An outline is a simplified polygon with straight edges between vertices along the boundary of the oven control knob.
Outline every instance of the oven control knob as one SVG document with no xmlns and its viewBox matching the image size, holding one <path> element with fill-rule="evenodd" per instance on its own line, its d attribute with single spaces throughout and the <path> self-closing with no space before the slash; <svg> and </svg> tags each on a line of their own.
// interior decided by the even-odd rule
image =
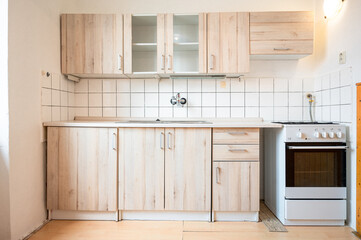
<svg viewBox="0 0 361 240">
<path fill-rule="evenodd" d="M 320 138 L 320 133 L 319 132 L 315 132 L 314 135 L 315 138 Z"/>
<path fill-rule="evenodd" d="M 322 137 L 323 138 L 327 138 L 327 132 L 323 132 L 321 133 Z"/>
<path fill-rule="evenodd" d="M 328 134 L 331 139 L 333 139 L 335 137 L 335 133 L 333 132 L 329 132 Z"/>
<path fill-rule="evenodd" d="M 337 132 L 336 134 L 337 138 L 342 138 L 343 137 L 343 133 L 341 132 Z"/>
<path fill-rule="evenodd" d="M 302 132 L 298 132 L 296 135 L 298 139 L 299 137 L 301 139 L 303 136 Z"/>
</svg>

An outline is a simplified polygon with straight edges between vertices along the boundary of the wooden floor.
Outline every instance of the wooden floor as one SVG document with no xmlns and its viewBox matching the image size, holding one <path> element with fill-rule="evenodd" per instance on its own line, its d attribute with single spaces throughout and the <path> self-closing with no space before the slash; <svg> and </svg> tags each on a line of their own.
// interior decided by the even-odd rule
<svg viewBox="0 0 361 240">
<path fill-rule="evenodd" d="M 269 232 L 263 223 L 231 222 L 218 222 L 214 223 L 202 222 L 164 221 L 123 221 L 119 222 L 103 221 L 57 221 L 50 222 L 29 239 L 33 240 L 118 240 L 122 239 L 127 240 L 139 239 L 144 240 L 205 240 L 237 240 L 241 239 L 254 240 L 261 240 L 265 239 L 270 240 L 280 239 L 284 240 L 313 239 L 321 240 L 328 239 L 336 240 L 358 239 L 352 235 L 352 229 L 348 227 L 287 227 L 288 233 L 274 233 Z"/>
</svg>

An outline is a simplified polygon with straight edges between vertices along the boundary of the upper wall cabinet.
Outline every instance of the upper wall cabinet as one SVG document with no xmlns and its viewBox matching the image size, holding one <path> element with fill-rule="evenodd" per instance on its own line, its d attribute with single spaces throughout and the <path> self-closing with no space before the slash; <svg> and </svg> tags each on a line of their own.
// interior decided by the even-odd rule
<svg viewBox="0 0 361 240">
<path fill-rule="evenodd" d="M 250 14 L 250 46 L 251 55 L 262 58 L 271 55 L 286 56 L 286 58 L 294 57 L 299 58 L 313 53 L 314 19 L 313 12 L 254 12 Z"/>
<path fill-rule="evenodd" d="M 249 13 L 208 13 L 207 32 L 208 65 L 207 69 L 208 73 L 243 73 L 249 71 Z"/>
<path fill-rule="evenodd" d="M 203 68 L 205 60 L 205 52 L 204 23 L 204 14 L 194 15 L 161 14 L 155 15 L 136 15 L 126 14 L 124 18 L 124 52 L 126 65 L 125 66 L 125 74 L 154 74 L 167 75 L 175 73 L 193 73 L 206 72 Z"/>
<path fill-rule="evenodd" d="M 123 74 L 123 22 L 122 15 L 108 14 L 63 14 L 61 17 L 61 27 L 62 73 L 76 76 L 116 74 Z"/>
</svg>

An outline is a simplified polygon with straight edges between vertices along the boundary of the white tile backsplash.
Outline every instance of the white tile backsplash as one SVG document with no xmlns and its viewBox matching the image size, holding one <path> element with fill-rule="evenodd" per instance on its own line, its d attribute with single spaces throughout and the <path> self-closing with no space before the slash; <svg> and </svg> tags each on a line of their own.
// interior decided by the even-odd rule
<svg viewBox="0 0 361 240">
<path fill-rule="evenodd" d="M 202 92 L 215 92 L 216 90 L 216 80 L 214 79 L 202 79 Z"/>
<path fill-rule="evenodd" d="M 188 87 L 187 86 L 187 79 L 174 79 L 174 93 L 178 93 L 187 92 Z"/>
<path fill-rule="evenodd" d="M 202 93 L 202 106 L 207 107 L 209 107 L 216 106 L 216 93 Z"/>
<path fill-rule="evenodd" d="M 245 82 L 245 80 L 241 78 L 233 78 L 229 81 L 231 81 L 231 92 L 233 93 L 240 92 L 244 92 Z"/>
<path fill-rule="evenodd" d="M 230 118 L 231 112 L 230 107 L 217 107 L 216 110 L 216 117 L 219 118 Z"/>
<path fill-rule="evenodd" d="M 216 116 L 216 108 L 214 107 L 203 107 L 202 110 L 202 117 L 205 118 L 215 118 Z"/>
<path fill-rule="evenodd" d="M 260 78 L 260 92 L 273 92 L 274 84 L 273 78 Z"/>
<path fill-rule="evenodd" d="M 202 106 L 202 101 L 201 94 L 199 93 L 188 93 L 187 105 L 190 107 L 198 107 Z"/>
<path fill-rule="evenodd" d="M 103 81 L 103 92 L 106 93 L 115 93 L 117 91 L 116 87 L 117 83 L 115 79 L 106 79 L 104 80 Z"/>
<path fill-rule="evenodd" d="M 189 94 L 191 92 L 198 92 L 198 93 L 202 92 L 202 80 L 200 79 L 188 79 L 188 90 Z"/>
<path fill-rule="evenodd" d="M 131 91 L 134 92 L 144 92 L 145 88 L 145 83 L 144 79 L 131 79 Z"/>
<path fill-rule="evenodd" d="M 303 84 L 302 79 L 298 78 L 293 78 L 289 80 L 289 92 L 302 92 L 303 90 Z"/>
<path fill-rule="evenodd" d="M 254 107 L 260 106 L 259 105 L 259 93 L 250 93 L 246 92 L 245 95 L 245 106 Z"/>
<path fill-rule="evenodd" d="M 230 93 L 228 92 L 229 93 L 219 92 L 221 93 L 217 93 L 216 102 L 217 100 L 216 105 L 218 107 L 225 107 L 230 106 L 230 101 L 231 101 L 230 97 Z"/>
<path fill-rule="evenodd" d="M 144 107 L 144 93 L 131 93 L 131 107 Z"/>
<path fill-rule="evenodd" d="M 103 106 L 102 95 L 101 93 L 90 93 L 89 96 L 88 96 L 84 94 L 77 94 L 76 96 L 76 100 L 77 106 L 83 106 L 83 107 L 87 105 L 86 102 L 87 99 L 85 98 L 89 97 L 89 107 L 101 107 Z M 80 97 L 80 99 L 77 98 Z"/>
<path fill-rule="evenodd" d="M 158 107 L 158 101 L 159 97 L 158 93 L 145 93 L 145 106 L 148 107 Z"/>
<path fill-rule="evenodd" d="M 217 79 L 217 91 L 218 93 L 221 92 L 229 93 L 230 91 L 230 79 L 226 79 L 228 78 L 224 79 Z"/>
<path fill-rule="evenodd" d="M 159 80 L 157 79 L 146 79 L 145 82 L 145 92 L 159 93 L 158 92 L 158 86 Z"/>
<path fill-rule="evenodd" d="M 117 80 L 116 81 L 116 85 L 117 83 L 116 90 L 118 92 L 130 92 L 130 79 L 119 79 Z"/>
<path fill-rule="evenodd" d="M 102 80 L 94 79 L 90 80 L 88 82 L 89 89 L 89 93 L 102 93 L 103 89 L 103 85 Z"/>
<path fill-rule="evenodd" d="M 261 92 L 260 95 L 260 106 L 262 107 L 266 107 L 266 106 L 270 107 L 274 105 L 273 99 L 274 101 L 274 95 L 273 93 L 269 93 Z M 262 117 L 262 114 L 261 115 Z"/>
<path fill-rule="evenodd" d="M 140 117 L 144 117 L 144 108 L 131 108 L 131 117 L 139 118 Z"/>
<path fill-rule="evenodd" d="M 259 91 L 259 79 L 257 78 L 246 78 L 245 81 L 245 92 L 247 93 L 251 92 L 254 93 L 258 93 Z"/>
<path fill-rule="evenodd" d="M 130 107 L 130 93 L 117 93 L 117 107 Z"/>
<path fill-rule="evenodd" d="M 288 79 L 284 78 L 275 78 L 274 81 L 274 92 L 288 92 Z"/>
<path fill-rule="evenodd" d="M 116 93 L 103 93 L 103 107 L 116 107 L 116 95 L 117 97 Z"/>
</svg>

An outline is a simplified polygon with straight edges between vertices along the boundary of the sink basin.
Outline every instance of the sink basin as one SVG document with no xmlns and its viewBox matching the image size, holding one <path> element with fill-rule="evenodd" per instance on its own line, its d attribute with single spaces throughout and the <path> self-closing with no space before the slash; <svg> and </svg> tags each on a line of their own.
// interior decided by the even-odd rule
<svg viewBox="0 0 361 240">
<path fill-rule="evenodd" d="M 127 121 L 119 121 L 115 123 L 127 123 L 144 124 L 212 124 L 212 122 L 205 121 L 201 121 L 183 120 L 167 120 L 163 121 L 159 120 L 131 120 Z"/>
</svg>

